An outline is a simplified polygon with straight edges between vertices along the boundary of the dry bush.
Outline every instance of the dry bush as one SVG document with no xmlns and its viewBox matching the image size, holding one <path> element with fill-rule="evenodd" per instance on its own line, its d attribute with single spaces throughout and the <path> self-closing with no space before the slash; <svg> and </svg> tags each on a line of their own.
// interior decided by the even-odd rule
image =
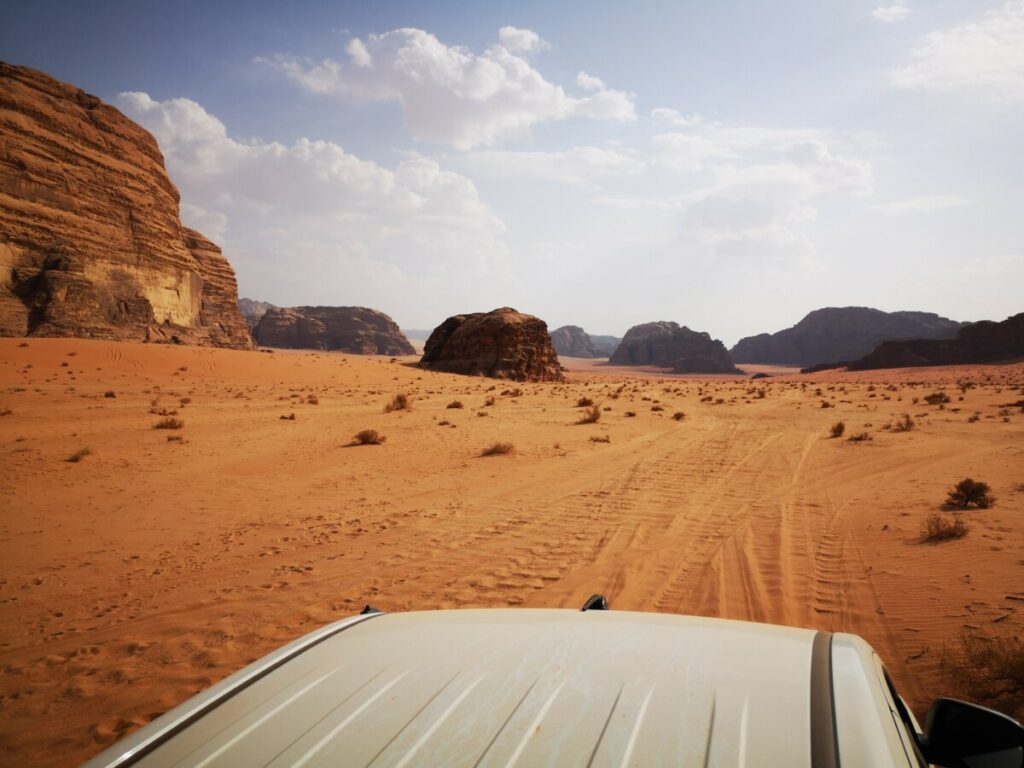
<svg viewBox="0 0 1024 768">
<path fill-rule="evenodd" d="M 463 403 L 459 400 L 455 400 L 451 402 L 445 407 L 448 409 L 463 409 L 464 407 Z"/>
<path fill-rule="evenodd" d="M 75 452 L 65 459 L 66 462 L 71 463 L 78 463 L 85 457 L 92 453 L 91 449 L 87 448 L 82 448 Z"/>
<path fill-rule="evenodd" d="M 995 503 L 995 498 L 991 494 L 990 486 L 986 483 L 974 480 L 970 478 L 965 478 L 957 483 L 948 493 L 946 503 L 950 505 L 965 508 L 972 505 L 982 509 L 988 508 Z"/>
<path fill-rule="evenodd" d="M 168 416 L 168 417 L 162 419 L 154 425 L 154 429 L 180 429 L 184 427 L 184 420 L 179 419 Z"/>
<path fill-rule="evenodd" d="M 580 424 L 586 424 L 597 423 L 601 417 L 601 410 L 599 404 L 591 404 L 583 413 L 577 423 Z"/>
<path fill-rule="evenodd" d="M 955 652 L 944 654 L 942 662 L 944 672 L 953 682 L 957 691 L 964 691 L 969 699 L 997 709 L 1019 719 L 1024 717 L 1024 639 L 1018 636 L 998 637 L 965 633 L 960 636 L 961 647 Z"/>
<path fill-rule="evenodd" d="M 913 430 L 915 426 L 915 423 L 909 414 L 904 414 L 902 418 L 896 421 L 892 427 L 892 431 L 897 432 L 908 432 Z"/>
<path fill-rule="evenodd" d="M 314 394 L 310 394 L 307 398 L 307 404 L 314 405 L 319 405 L 319 401 L 318 397 Z"/>
<path fill-rule="evenodd" d="M 963 538 L 968 532 L 969 528 L 965 521 L 959 516 L 949 517 L 936 514 L 932 514 L 927 517 L 922 525 L 921 538 L 922 542 L 938 542 Z"/>
<path fill-rule="evenodd" d="M 376 430 L 370 429 L 363 429 L 354 436 L 353 445 L 378 445 L 383 444 L 386 440 L 386 436 L 379 434 Z"/>
<path fill-rule="evenodd" d="M 409 410 L 411 407 L 411 400 L 405 393 L 399 393 L 394 395 L 389 403 L 385 405 L 384 412 L 387 413 L 399 410 Z"/>
<path fill-rule="evenodd" d="M 831 408 L 835 407 L 834 404 L 833 404 L 826 400 L 822 400 L 819 406 L 823 409 Z"/>
<path fill-rule="evenodd" d="M 847 438 L 847 441 L 855 442 L 859 442 L 872 441 L 873 439 L 869 433 L 865 432 L 861 432 L 853 435 Z"/>
<path fill-rule="evenodd" d="M 509 442 L 496 442 L 482 452 L 481 456 L 487 456 L 508 455 L 513 454 L 515 450 L 513 444 Z"/>
<path fill-rule="evenodd" d="M 593 400 L 588 397 L 582 397 L 577 400 L 577 407 L 589 407 L 593 405 Z"/>
<path fill-rule="evenodd" d="M 837 438 L 841 437 L 844 433 L 845 429 L 845 423 L 842 421 L 838 421 L 831 426 L 830 431 L 830 438 Z"/>
<path fill-rule="evenodd" d="M 495 405 L 496 400 L 494 396 L 490 396 L 485 399 L 484 407 L 490 407 Z"/>
<path fill-rule="evenodd" d="M 657 404 L 653 405 L 652 405 L 650 410 L 653 412 L 660 412 L 664 410 L 664 406 Z"/>
<path fill-rule="evenodd" d="M 928 395 L 923 398 L 925 402 L 931 405 L 938 405 L 951 402 L 949 397 L 945 392 L 937 391 Z"/>
<path fill-rule="evenodd" d="M 590 436 L 590 441 L 594 443 L 611 443 L 610 435 L 605 435 L 597 436 Z"/>
<path fill-rule="evenodd" d="M 681 421 L 685 419 L 685 413 L 681 411 L 678 411 L 673 414 L 672 418 L 677 421 Z"/>
<path fill-rule="evenodd" d="M 637 416 L 636 412 L 632 411 L 626 411 L 624 415 L 627 417 L 632 418 Z"/>
<path fill-rule="evenodd" d="M 116 398 L 116 393 L 113 391 L 107 391 L 104 393 L 104 397 L 112 399 L 112 398 Z"/>
<path fill-rule="evenodd" d="M 294 412 L 291 413 L 287 415 L 283 415 L 279 416 L 280 421 L 281 420 L 287 420 L 294 421 L 296 417 Z"/>
</svg>

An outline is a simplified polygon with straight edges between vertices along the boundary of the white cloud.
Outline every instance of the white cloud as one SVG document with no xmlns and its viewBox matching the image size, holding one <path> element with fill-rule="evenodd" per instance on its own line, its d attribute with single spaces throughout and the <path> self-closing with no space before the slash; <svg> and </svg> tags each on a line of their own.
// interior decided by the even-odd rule
<svg viewBox="0 0 1024 768">
<path fill-rule="evenodd" d="M 499 31 L 499 41 L 508 51 L 513 53 L 530 51 L 547 46 L 537 33 L 530 30 L 517 28 L 510 26 L 504 26 Z"/>
<path fill-rule="evenodd" d="M 647 163 L 635 151 L 616 148 L 602 148 L 590 146 L 582 146 L 559 152 L 476 150 L 466 155 L 469 168 L 477 175 L 501 178 L 536 179 L 571 184 L 581 184 L 595 178 L 639 174 L 645 170 Z"/>
<path fill-rule="evenodd" d="M 654 108 L 651 112 L 652 119 L 657 123 L 666 124 L 673 127 L 684 128 L 688 128 L 704 121 L 704 118 L 700 115 L 696 114 L 684 116 L 676 110 L 667 108 Z"/>
<path fill-rule="evenodd" d="M 900 215 L 928 213 L 959 207 L 969 204 L 970 200 L 961 197 L 941 195 L 931 195 L 927 196 L 920 196 L 873 206 L 872 210 L 891 215 Z"/>
<path fill-rule="evenodd" d="M 890 74 L 891 83 L 897 88 L 948 91 L 973 89 L 985 91 L 997 97 L 1013 100 L 1024 98 L 1024 0 L 1011 0 L 998 9 L 989 11 L 979 21 L 960 24 L 944 31 L 935 31 L 925 36 L 920 44 L 911 51 L 909 63 Z"/>
<path fill-rule="evenodd" d="M 465 149 L 493 144 L 520 134 L 536 124 L 579 117 L 613 121 L 630 121 L 636 119 L 632 94 L 603 87 L 584 96 L 569 96 L 561 86 L 549 82 L 521 54 L 542 44 L 533 32 L 505 27 L 499 34 L 502 41 L 477 54 L 464 47 L 446 45 L 430 33 L 416 29 L 400 29 L 348 43 L 348 63 L 326 60 L 318 64 L 288 56 L 259 59 L 279 69 L 299 85 L 313 92 L 366 101 L 395 101 L 400 105 L 406 128 L 415 138 Z"/>
<path fill-rule="evenodd" d="M 887 23 L 891 23 L 903 20 L 911 13 L 904 3 L 897 3 L 893 5 L 876 7 L 871 13 L 874 18 Z"/>
<path fill-rule="evenodd" d="M 579 87 L 587 91 L 601 91 L 606 89 L 606 85 L 604 81 L 581 70 L 577 75 L 576 82 Z"/>
<path fill-rule="evenodd" d="M 488 286 L 496 292 L 508 278 L 504 224 L 480 199 L 474 184 L 462 175 L 442 169 L 437 162 L 417 155 L 406 156 L 393 170 L 358 158 L 332 142 L 299 139 L 289 146 L 275 142 L 244 142 L 230 137 L 225 125 L 196 102 L 184 98 L 157 102 L 144 93 L 122 93 L 117 106 L 156 135 L 172 177 L 182 190 L 182 217 L 221 244 L 239 274 L 241 285 L 275 286 L 276 294 L 256 297 L 282 303 L 366 304 L 384 309 L 412 304 L 442 313 L 455 304 L 461 280 Z"/>
</svg>

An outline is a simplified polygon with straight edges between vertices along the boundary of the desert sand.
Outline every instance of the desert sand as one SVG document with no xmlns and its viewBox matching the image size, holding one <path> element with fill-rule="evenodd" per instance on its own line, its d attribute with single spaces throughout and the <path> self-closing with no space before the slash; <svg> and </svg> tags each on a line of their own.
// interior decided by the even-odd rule
<svg viewBox="0 0 1024 768">
<path fill-rule="evenodd" d="M 1024 419 L 1021 407 L 1024 365 L 773 376 L 766 380 L 665 375 L 572 361 L 564 384 L 514 384 L 421 371 L 413 358 L 394 359 L 297 352 L 263 353 L 176 346 L 35 338 L 0 340 L 0 761 L 7 764 L 74 765 L 213 682 L 307 631 L 370 605 L 391 611 L 478 606 L 579 607 L 592 592 L 603 592 L 614 609 L 689 613 L 856 632 L 872 643 L 919 714 L 936 694 L 957 694 L 940 662 L 964 630 L 1018 637 L 1024 625 Z M 971 528 L 966 538 L 937 544 L 920 543 L 921 521 L 941 508 L 947 489 L 966 476 L 987 481 L 998 500 L 993 508 L 962 513 Z M 607 407 L 596 424 L 579 424 L 581 396 Z M 353 435 L 366 428 L 387 436 L 382 445 L 351 446 Z M 944 409 L 912 401 L 940 388 L 952 398 Z M 907 413 L 917 427 L 902 434 L 883 427 Z M 398 392 L 411 397 L 411 410 L 383 411 Z M 514 444 L 511 455 L 479 456 L 496 441 Z M 154 429 L 163 418 L 183 420 L 181 429 Z M 829 427 L 842 419 L 845 437 L 831 440 Z M 844 439 L 861 431 L 873 437 L 863 443 Z"/>
</svg>

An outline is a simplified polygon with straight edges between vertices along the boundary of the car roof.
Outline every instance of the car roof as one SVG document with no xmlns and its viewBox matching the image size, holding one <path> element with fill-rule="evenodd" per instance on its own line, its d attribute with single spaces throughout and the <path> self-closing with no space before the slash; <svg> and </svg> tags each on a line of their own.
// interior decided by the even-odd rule
<svg viewBox="0 0 1024 768">
<path fill-rule="evenodd" d="M 636 612 L 494 609 L 372 614 L 283 653 L 268 669 L 224 683 L 203 710 L 169 712 L 157 747 L 142 731 L 99 757 L 94 765 L 196 766 L 441 765 L 447 766 L 536 765 L 811 765 L 812 659 L 816 638 L 828 633 L 762 624 Z M 130 762 L 111 759 L 135 752 Z"/>
</svg>

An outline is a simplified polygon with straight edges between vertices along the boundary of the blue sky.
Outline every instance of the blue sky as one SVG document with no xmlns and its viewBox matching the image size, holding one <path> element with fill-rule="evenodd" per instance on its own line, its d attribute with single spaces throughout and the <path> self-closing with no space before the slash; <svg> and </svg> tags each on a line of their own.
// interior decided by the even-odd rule
<svg viewBox="0 0 1024 768">
<path fill-rule="evenodd" d="M 358 304 L 382 309 L 405 327 L 432 327 L 450 314 L 510 305 L 543 317 L 553 327 L 573 322 L 597 333 L 621 333 L 637 322 L 672 319 L 732 343 L 741 336 L 783 328 L 819 306 L 851 304 L 932 311 L 958 319 L 1000 319 L 1024 308 L 1024 152 L 1024 1 L 819 0 L 804 2 L 351 3 L 8 2 L 0 30 L 0 58 L 47 71 L 112 103 L 156 134 L 182 197 L 182 218 L 222 244 L 237 272 L 242 295 L 283 304 Z"/>
</svg>

